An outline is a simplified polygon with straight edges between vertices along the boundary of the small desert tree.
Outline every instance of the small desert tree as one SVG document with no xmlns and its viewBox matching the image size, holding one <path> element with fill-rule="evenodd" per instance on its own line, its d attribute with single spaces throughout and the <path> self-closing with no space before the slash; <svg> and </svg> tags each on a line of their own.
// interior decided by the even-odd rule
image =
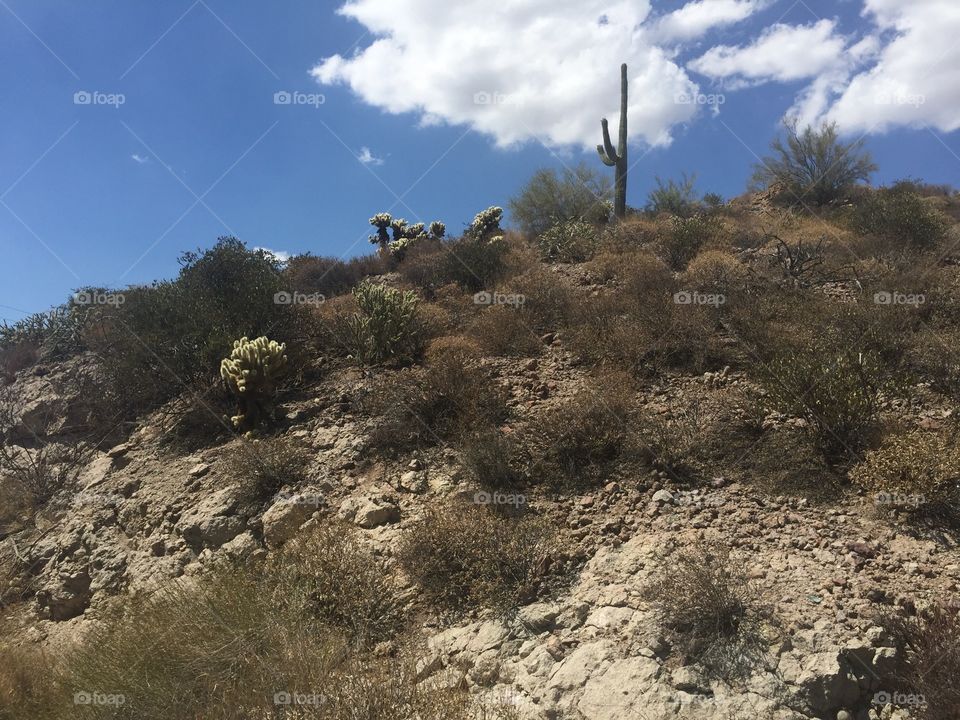
<svg viewBox="0 0 960 720">
<path fill-rule="evenodd" d="M 535 173 L 517 196 L 509 201 L 509 207 L 514 219 L 523 231 L 531 235 L 539 235 L 553 226 L 567 221 L 582 220 L 590 222 L 606 222 L 610 214 L 611 183 L 608 179 L 584 164 L 580 164 L 573 168 L 566 168 L 560 173 L 551 168 L 542 168 Z"/>
<path fill-rule="evenodd" d="M 785 122 L 785 134 L 772 142 L 773 155 L 765 158 L 756 166 L 752 182 L 759 187 L 781 186 L 784 192 L 784 201 L 791 203 L 810 203 L 821 206 L 843 197 L 858 182 L 867 180 L 877 167 L 864 147 L 863 138 L 846 144 L 840 140 L 836 123 L 824 123 L 818 130 L 809 125 L 801 131 L 795 121 Z"/>
</svg>

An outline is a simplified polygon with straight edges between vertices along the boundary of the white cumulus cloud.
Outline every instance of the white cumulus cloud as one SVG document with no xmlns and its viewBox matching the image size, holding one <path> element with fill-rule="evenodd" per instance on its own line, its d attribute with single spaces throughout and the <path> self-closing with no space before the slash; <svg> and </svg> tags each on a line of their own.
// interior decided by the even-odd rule
<svg viewBox="0 0 960 720">
<path fill-rule="evenodd" d="M 357 155 L 357 159 L 362 163 L 366 165 L 371 165 L 378 166 L 384 164 L 385 160 L 382 158 L 374 156 L 370 148 L 364 146 Z"/>
<path fill-rule="evenodd" d="M 366 102 L 391 113 L 416 113 L 424 124 L 447 123 L 464 125 L 491 136 L 500 147 L 537 139 L 551 146 L 575 145 L 592 148 L 600 142 L 599 118 L 606 115 L 616 127 L 619 104 L 619 66 L 626 61 L 630 70 L 630 138 L 657 145 L 669 143 L 672 126 L 689 120 L 698 112 L 695 105 L 675 102 L 678 96 L 691 97 L 699 88 L 654 40 L 655 33 L 643 24 L 651 18 L 649 0 L 514 0 L 492 6 L 487 0 L 351 0 L 338 12 L 363 24 L 376 38 L 352 57 L 331 56 L 313 68 L 312 74 L 321 84 L 344 84 Z"/>
<path fill-rule="evenodd" d="M 743 21 L 755 13 L 770 6 L 774 0 L 695 0 L 674 11 L 663 16 L 655 25 L 656 36 L 663 41 L 688 41 L 701 37 L 711 29 Z"/>
<path fill-rule="evenodd" d="M 880 34 L 890 38 L 880 51 L 875 63 L 857 74 L 842 88 L 826 115 L 845 129 L 860 132 L 883 131 L 895 126 L 928 127 L 949 133 L 960 128 L 960 4 L 956 0 L 865 0 L 865 16 L 875 23 Z"/>
</svg>

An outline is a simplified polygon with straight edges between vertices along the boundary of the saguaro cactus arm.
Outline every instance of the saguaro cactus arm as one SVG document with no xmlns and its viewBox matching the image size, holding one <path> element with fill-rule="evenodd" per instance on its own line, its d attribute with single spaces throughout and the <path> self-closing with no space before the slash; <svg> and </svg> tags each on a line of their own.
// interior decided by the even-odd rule
<svg viewBox="0 0 960 720">
<path fill-rule="evenodd" d="M 615 177 L 615 197 L 614 210 L 616 217 L 621 218 L 625 217 L 626 207 L 627 157 L 627 147 L 628 131 L 627 127 L 628 91 L 627 64 L 621 64 L 621 102 L 618 147 L 614 148 L 610 138 L 608 122 L 604 117 L 601 121 L 603 144 L 597 146 L 598 152 L 604 164 L 616 168 Z"/>
<path fill-rule="evenodd" d="M 603 144 L 596 146 L 601 159 L 607 166 L 615 166 L 619 159 L 616 150 L 614 149 L 610 139 L 607 118 L 601 120 Z"/>
</svg>

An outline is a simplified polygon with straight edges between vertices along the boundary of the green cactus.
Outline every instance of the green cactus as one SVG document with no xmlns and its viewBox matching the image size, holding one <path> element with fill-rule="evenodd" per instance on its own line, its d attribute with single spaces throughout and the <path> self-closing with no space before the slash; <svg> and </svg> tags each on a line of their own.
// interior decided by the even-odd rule
<svg viewBox="0 0 960 720">
<path fill-rule="evenodd" d="M 377 244 L 384 248 L 390 243 L 390 238 L 387 231 L 391 226 L 392 222 L 392 218 L 389 213 L 379 213 L 370 219 L 369 223 L 377 228 L 377 234 L 369 237 L 370 243 Z"/>
<path fill-rule="evenodd" d="M 363 363 L 372 364 L 394 359 L 407 359 L 417 352 L 420 340 L 417 313 L 418 298 L 414 292 L 399 290 L 365 280 L 354 288 L 353 293 L 359 311 L 349 319 L 350 342 L 352 354 Z"/>
<path fill-rule="evenodd" d="M 476 240 L 483 240 L 492 242 L 499 241 L 502 237 L 502 230 L 500 226 L 500 220 L 502 219 L 503 209 L 497 206 L 492 206 L 477 214 L 468 230 L 468 234 Z"/>
<path fill-rule="evenodd" d="M 371 244 L 378 244 L 384 252 L 389 252 L 395 259 L 401 259 L 408 248 L 416 241 L 427 239 L 441 239 L 445 233 L 445 225 L 437 220 L 431 223 L 428 232 L 424 223 L 416 223 L 408 226 L 405 219 L 401 218 L 394 219 L 389 213 L 379 213 L 369 220 L 370 224 L 377 228 L 377 234 L 369 236 Z"/>
<path fill-rule="evenodd" d="M 432 239 L 441 240 L 445 235 L 446 229 L 445 224 L 439 221 L 434 221 L 430 223 L 428 236 Z"/>
<path fill-rule="evenodd" d="M 262 336 L 251 341 L 244 337 L 234 342 L 231 355 L 221 361 L 221 376 L 229 389 L 238 400 L 239 412 L 230 419 L 236 429 L 252 430 L 272 417 L 272 403 L 276 393 L 276 385 L 286 369 L 288 359 L 285 346 Z"/>
<path fill-rule="evenodd" d="M 626 193 L 628 166 L 627 159 L 628 152 L 627 130 L 628 94 L 627 64 L 621 64 L 621 103 L 618 146 L 615 150 L 610 139 L 607 118 L 601 120 L 603 145 L 598 145 L 597 149 L 602 161 L 608 166 L 615 167 L 615 191 L 614 214 L 618 219 L 622 219 L 626 212 Z"/>
</svg>

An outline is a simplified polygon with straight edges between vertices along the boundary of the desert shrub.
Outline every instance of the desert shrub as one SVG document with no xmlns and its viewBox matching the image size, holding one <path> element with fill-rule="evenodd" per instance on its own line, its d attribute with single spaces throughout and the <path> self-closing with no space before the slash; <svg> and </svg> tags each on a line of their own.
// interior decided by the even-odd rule
<svg viewBox="0 0 960 720">
<path fill-rule="evenodd" d="M 468 324 L 468 331 L 486 351 L 496 355 L 529 356 L 540 354 L 543 344 L 526 320 L 524 313 L 516 307 L 505 305 L 495 305 L 485 309 Z"/>
<path fill-rule="evenodd" d="M 67 302 L 42 313 L 35 313 L 13 323 L 0 322 L 0 352 L 6 352 L 18 347 L 32 348 L 36 354 L 36 359 L 56 360 L 79 352 L 85 348 L 84 336 L 87 326 L 96 320 L 98 308 L 76 302 L 81 295 L 81 290 Z"/>
<path fill-rule="evenodd" d="M 809 242 L 805 243 L 803 238 L 798 238 L 795 243 L 788 243 L 776 236 L 771 237 L 776 243 L 776 250 L 770 261 L 778 268 L 781 277 L 788 280 L 797 286 L 808 284 L 820 271 L 826 260 L 823 248 L 824 237 L 821 237 L 815 245 Z"/>
<path fill-rule="evenodd" d="M 889 372 L 875 354 L 859 352 L 853 349 L 825 345 L 821 342 L 798 348 L 758 369 L 758 377 L 775 405 L 783 412 L 804 418 L 827 457 L 853 459 L 871 438 L 877 427 L 880 394 L 889 386 Z"/>
<path fill-rule="evenodd" d="M 17 373 L 22 370 L 31 366 L 37 362 L 40 356 L 38 346 L 32 342 L 23 341 L 7 346 L 0 346 L 0 378 L 9 383 L 13 382 Z"/>
<path fill-rule="evenodd" d="M 459 353 L 446 352 L 434 356 L 424 368 L 410 368 L 393 377 L 385 379 L 360 404 L 374 418 L 370 440 L 375 447 L 398 449 L 421 445 L 431 445 L 441 440 L 458 438 L 469 432 L 496 424 L 506 416 L 506 405 L 503 395 L 477 362 Z"/>
<path fill-rule="evenodd" d="M 762 641 L 762 613 L 742 566 L 731 561 L 728 548 L 720 544 L 700 541 L 690 547 L 681 548 L 664 557 L 658 577 L 648 591 L 660 621 L 667 631 L 674 650 L 680 653 L 685 661 L 694 660 L 709 670 L 725 675 L 747 671 L 756 658 Z"/>
<path fill-rule="evenodd" d="M 268 333 L 279 342 L 295 341 L 301 336 L 303 307 L 275 302 L 275 295 L 284 291 L 280 265 L 274 256 L 262 250 L 248 250 L 241 241 L 222 237 L 210 251 L 185 253 L 180 259 L 181 269 L 177 280 L 160 282 L 148 287 L 126 289 L 124 303 L 103 313 L 100 332 L 92 344 L 116 401 L 135 414 L 157 407 L 189 386 L 216 383 L 222 358 L 228 354 L 237 337 L 256 337 Z"/>
<path fill-rule="evenodd" d="M 387 264 L 382 255 L 367 255 L 351 258 L 345 261 L 338 258 L 313 256 L 307 254 L 296 256 L 290 259 L 283 270 L 284 281 L 288 291 L 306 294 L 321 294 L 325 299 L 350 292 L 359 282 L 369 277 L 380 275 L 387 271 Z"/>
<path fill-rule="evenodd" d="M 308 480 L 307 470 L 310 460 L 310 454 L 305 446 L 290 438 L 277 437 L 252 440 L 241 439 L 228 449 L 224 459 L 224 474 L 231 480 L 238 481 L 242 488 L 244 496 L 252 501 L 261 502 L 271 497 L 285 485 L 296 486 Z"/>
<path fill-rule="evenodd" d="M 656 414 L 644 416 L 638 423 L 639 437 L 654 467 L 667 473 L 675 481 L 686 482 L 692 479 L 700 469 L 697 462 L 700 449 L 703 444 L 707 423 L 698 401 L 678 407 L 668 414 Z"/>
<path fill-rule="evenodd" d="M 946 219 L 917 194 L 900 189 L 879 189 L 869 194 L 856 206 L 851 219 L 851 226 L 856 232 L 880 239 L 894 253 L 901 253 L 910 250 L 928 250 L 944 237 L 948 226 Z"/>
<path fill-rule="evenodd" d="M 878 449 L 867 452 L 863 461 L 851 470 L 850 477 L 854 484 L 873 494 L 879 505 L 885 504 L 929 514 L 942 514 L 960 501 L 960 450 L 954 433 L 940 433 L 915 429 L 907 432 L 886 437 Z"/>
<path fill-rule="evenodd" d="M 605 249 L 617 252 L 628 251 L 654 242 L 659 234 L 659 225 L 655 219 L 642 215 L 628 215 L 625 219 L 610 225 L 605 230 L 602 244 Z"/>
<path fill-rule="evenodd" d="M 819 207 L 845 197 L 859 182 L 867 180 L 877 168 L 868 152 L 864 150 L 865 141 L 861 139 L 848 143 L 841 142 L 836 124 L 823 124 L 818 130 L 809 125 L 801 131 L 795 122 L 785 124 L 785 138 L 775 138 L 772 144 L 773 155 L 766 157 L 756 166 L 753 180 L 755 185 L 765 187 L 780 186 L 782 200 L 790 204 L 802 204 L 808 200 Z"/>
<path fill-rule="evenodd" d="M 408 282 L 431 293 L 445 285 L 453 283 L 470 292 L 475 292 L 491 286 L 505 274 L 507 257 L 510 247 L 505 240 L 480 239 L 469 234 L 461 238 L 444 242 L 421 242 L 408 252 L 398 268 L 401 277 Z"/>
<path fill-rule="evenodd" d="M 960 690 L 955 679 L 960 676 L 960 615 L 956 603 L 942 603 L 926 608 L 913 618 L 889 614 L 882 619 L 882 625 L 898 651 L 896 667 L 881 679 L 883 692 L 890 696 L 894 693 L 912 694 L 923 699 L 923 705 L 911 709 L 911 716 L 923 720 L 950 720 L 960 715 Z"/>
<path fill-rule="evenodd" d="M 462 461 L 464 467 L 475 482 L 486 489 L 499 490 L 509 488 L 515 485 L 519 479 L 519 474 L 515 465 L 516 455 L 516 442 L 497 428 L 483 428 L 469 435 L 464 441 L 462 451 Z"/>
<path fill-rule="evenodd" d="M 516 196 L 510 200 L 509 207 L 512 217 L 524 233 L 533 236 L 540 235 L 555 225 L 570 221 L 584 221 L 588 223 L 605 223 L 611 214 L 611 184 L 607 176 L 582 163 L 573 168 L 565 168 L 559 175 L 555 169 L 546 168 L 538 170 Z"/>
<path fill-rule="evenodd" d="M 601 381 L 583 390 L 575 397 L 546 411 L 523 433 L 524 471 L 529 482 L 545 486 L 554 491 L 564 491 L 599 484 L 608 478 L 631 446 L 634 409 L 629 391 L 633 384 L 627 378 L 611 374 L 606 381 Z"/>
<path fill-rule="evenodd" d="M 352 292 L 359 310 L 349 318 L 346 325 L 348 346 L 353 356 L 364 363 L 373 364 L 389 361 L 402 361 L 412 359 L 420 352 L 424 340 L 417 314 L 418 299 L 415 293 L 363 281 Z"/>
<path fill-rule="evenodd" d="M 345 525 L 322 525 L 304 537 L 287 543 L 267 571 L 275 578 L 276 594 L 283 593 L 285 597 L 276 602 L 292 603 L 301 615 L 316 619 L 325 625 L 344 633 L 352 642 L 370 645 L 395 637 L 402 629 L 402 606 L 397 591 L 391 585 L 384 568 L 370 552 L 361 545 L 355 530 Z"/>
<path fill-rule="evenodd" d="M 238 429 L 252 430 L 274 421 L 274 402 L 278 384 L 286 373 L 288 358 L 285 345 L 262 336 L 253 340 L 244 337 L 234 342 L 232 353 L 221 361 L 221 378 L 239 404 L 238 413 L 231 418 L 231 424 Z"/>
<path fill-rule="evenodd" d="M 545 562 L 556 542 L 554 532 L 543 522 L 528 516 L 508 517 L 495 513 L 483 506 L 477 505 L 460 508 L 452 507 L 431 511 L 402 537 L 398 558 L 405 571 L 417 584 L 426 600 L 439 609 L 454 613 L 485 607 L 501 612 L 526 604 L 536 598 L 543 584 Z"/>
<path fill-rule="evenodd" d="M 957 350 L 960 345 L 960 328 L 953 325 L 939 322 L 922 327 L 914 336 L 908 352 L 910 366 L 920 377 L 930 382 L 933 388 L 953 399 L 960 398 L 960 357 Z"/>
<path fill-rule="evenodd" d="M 792 495 L 799 496 L 815 501 L 836 501 L 845 491 L 840 478 L 827 463 L 820 448 L 810 434 L 793 428 L 781 428 L 774 430 L 766 430 L 756 437 L 750 436 L 751 445 L 742 451 L 735 467 L 724 471 L 738 474 L 746 482 L 772 496 Z M 789 458 L 789 462 L 784 462 L 784 458 Z"/>
<path fill-rule="evenodd" d="M 599 234 L 595 226 L 585 221 L 579 220 L 567 220 L 552 226 L 537 237 L 537 243 L 541 257 L 545 260 L 550 262 L 573 263 L 582 262 L 590 258 L 595 251 L 599 238 Z"/>
<path fill-rule="evenodd" d="M 63 700 L 50 692 L 51 686 L 56 687 L 60 681 L 58 670 L 54 659 L 41 650 L 33 646 L 9 646 L 0 648 L 0 720 L 19 720 L 29 718 L 38 718 L 42 720 L 58 717 L 66 717 L 66 708 L 58 707 L 58 701 Z"/>
<path fill-rule="evenodd" d="M 689 264 L 682 278 L 681 282 L 685 287 L 705 293 L 729 295 L 745 286 L 749 276 L 749 272 L 746 266 L 730 253 L 719 250 L 708 250 L 696 256 Z"/>
<path fill-rule="evenodd" d="M 658 242 L 659 252 L 671 268 L 675 270 L 683 270 L 690 261 L 706 246 L 719 238 L 723 230 L 722 226 L 714 216 L 700 214 L 689 217 L 673 217 L 670 222 L 670 227 L 660 235 Z"/>
<path fill-rule="evenodd" d="M 680 181 L 670 179 L 665 183 L 659 177 L 655 178 L 657 187 L 649 193 L 646 208 L 647 212 L 655 214 L 666 213 L 683 218 L 690 218 L 699 212 L 702 208 L 702 204 L 698 198 L 695 188 L 696 175 L 688 177 L 685 173 Z"/>
</svg>

